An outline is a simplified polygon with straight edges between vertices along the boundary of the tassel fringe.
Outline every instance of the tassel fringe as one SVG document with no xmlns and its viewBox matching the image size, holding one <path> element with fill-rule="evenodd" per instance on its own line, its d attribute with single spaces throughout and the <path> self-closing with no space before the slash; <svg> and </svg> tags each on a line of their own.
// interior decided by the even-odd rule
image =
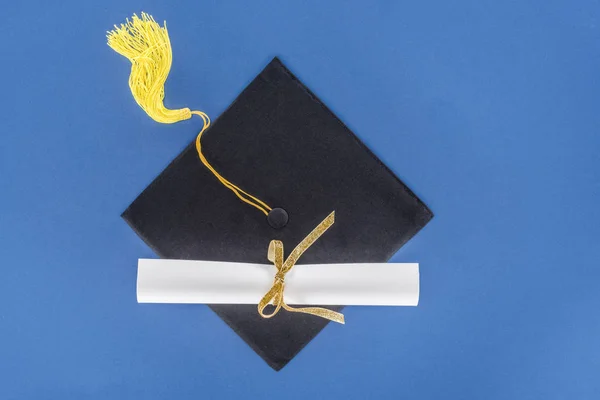
<svg viewBox="0 0 600 400">
<path fill-rule="evenodd" d="M 107 37 L 109 46 L 118 53 L 129 59 L 132 64 L 129 85 L 132 93 L 139 106 L 152 118 L 157 122 L 169 124 L 192 118 L 191 110 L 187 108 L 172 110 L 165 108 L 163 103 L 164 95 L 164 86 L 172 64 L 172 52 L 166 24 L 162 27 L 149 15 L 141 12 L 141 18 L 134 14 L 131 20 L 127 19 L 127 22 L 119 27 L 115 26 L 115 30 L 108 32 Z"/>
</svg>

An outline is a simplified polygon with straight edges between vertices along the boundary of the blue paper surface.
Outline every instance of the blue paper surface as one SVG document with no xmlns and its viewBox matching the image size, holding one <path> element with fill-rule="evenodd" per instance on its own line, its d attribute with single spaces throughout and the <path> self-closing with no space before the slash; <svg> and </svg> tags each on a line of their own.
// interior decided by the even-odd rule
<svg viewBox="0 0 600 400">
<path fill-rule="evenodd" d="M 600 289 L 600 210 L 600 7 L 596 1 L 465 1 L 457 2 L 259 1 L 87 1 L 6 3 L 0 28 L 2 136 L 0 146 L 0 399 L 92 399 L 305 398 L 520 399 L 596 399 L 600 397 Z M 144 11 L 168 23 L 175 58 L 166 89 L 166 105 L 173 108 L 187 106 L 217 117 L 273 56 L 278 56 L 436 213 L 436 218 L 391 260 L 421 263 L 421 300 L 418 308 L 346 307 L 346 326 L 330 325 L 281 372 L 275 373 L 207 307 L 190 305 L 138 305 L 135 300 L 136 259 L 155 256 L 120 218 L 120 213 L 197 134 L 199 119 L 168 126 L 155 123 L 135 104 L 127 85 L 130 63 L 105 45 L 105 32 L 134 12 Z"/>
</svg>

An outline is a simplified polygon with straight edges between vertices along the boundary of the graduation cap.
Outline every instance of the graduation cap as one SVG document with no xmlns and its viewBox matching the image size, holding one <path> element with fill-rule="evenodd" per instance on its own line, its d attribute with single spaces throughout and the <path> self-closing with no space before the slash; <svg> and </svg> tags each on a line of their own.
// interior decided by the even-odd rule
<svg viewBox="0 0 600 400">
<path fill-rule="evenodd" d="M 312 228 L 334 209 L 336 213 L 336 225 L 305 253 L 299 263 L 313 264 L 334 263 L 385 262 L 434 216 L 424 203 L 405 185 L 304 85 L 275 57 L 211 126 L 207 114 L 188 110 L 169 110 L 163 107 L 164 85 L 171 63 L 170 47 L 167 31 L 146 14 L 109 33 L 109 45 L 132 61 L 131 89 L 139 105 L 157 122 L 172 123 L 198 114 L 205 122 L 201 133 L 133 202 L 122 215 L 135 232 L 162 258 L 264 263 L 266 249 L 272 239 L 282 240 L 288 247 L 297 245 Z M 210 305 L 213 310 L 275 370 L 281 369 L 328 324 L 328 320 L 305 314 L 282 312 L 269 319 L 261 318 L 254 305 Z M 343 307 L 327 307 L 337 312 Z"/>
</svg>

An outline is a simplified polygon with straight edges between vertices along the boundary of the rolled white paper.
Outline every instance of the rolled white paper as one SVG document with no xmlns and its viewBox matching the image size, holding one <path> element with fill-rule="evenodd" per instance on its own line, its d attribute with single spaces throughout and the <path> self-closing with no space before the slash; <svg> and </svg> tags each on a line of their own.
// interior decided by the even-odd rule
<svg viewBox="0 0 600 400">
<path fill-rule="evenodd" d="M 272 265 L 223 262 L 152 259 L 139 259 L 138 263 L 137 296 L 138 303 L 187 303 L 210 304 L 257 304 L 272 286 L 276 268 Z M 286 303 L 300 305 L 368 305 L 391 306 L 417 306 L 419 298 L 419 269 L 417 263 L 374 263 L 370 264 L 340 264 L 296 265 L 285 275 L 285 290 L 284 294 Z"/>
</svg>

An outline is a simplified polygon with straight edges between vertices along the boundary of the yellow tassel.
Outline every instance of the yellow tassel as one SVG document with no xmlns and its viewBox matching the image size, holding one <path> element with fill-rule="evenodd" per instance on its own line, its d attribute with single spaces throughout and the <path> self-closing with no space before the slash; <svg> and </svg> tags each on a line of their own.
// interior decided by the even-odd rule
<svg viewBox="0 0 600 400">
<path fill-rule="evenodd" d="M 266 214 L 272 209 L 260 200 L 244 191 L 221 176 L 209 163 L 202 152 L 200 139 L 203 133 L 210 125 L 210 118 L 202 111 L 192 111 L 188 108 L 173 110 L 167 109 L 164 105 L 164 86 L 172 64 L 172 52 L 166 24 L 162 27 L 149 15 L 142 12 L 141 18 L 134 14 L 131 20 L 127 19 L 126 23 L 107 33 L 108 45 L 115 51 L 129 59 L 132 64 L 129 85 L 134 98 L 140 107 L 154 120 L 161 123 L 173 123 L 189 119 L 194 115 L 201 117 L 204 124 L 196 140 L 196 147 L 200 160 L 215 176 L 218 180 L 244 202 L 251 205 Z"/>
<path fill-rule="evenodd" d="M 141 108 L 154 120 L 161 123 L 173 123 L 192 118 L 191 110 L 187 108 L 176 110 L 169 110 L 163 105 L 164 93 L 164 86 L 172 64 L 172 52 L 166 24 L 163 28 L 148 14 L 142 13 L 140 18 L 134 14 L 131 20 L 119 27 L 115 26 L 115 30 L 108 33 L 107 37 L 109 46 L 115 51 L 129 59 L 132 64 L 129 85 L 134 98 Z"/>
</svg>

